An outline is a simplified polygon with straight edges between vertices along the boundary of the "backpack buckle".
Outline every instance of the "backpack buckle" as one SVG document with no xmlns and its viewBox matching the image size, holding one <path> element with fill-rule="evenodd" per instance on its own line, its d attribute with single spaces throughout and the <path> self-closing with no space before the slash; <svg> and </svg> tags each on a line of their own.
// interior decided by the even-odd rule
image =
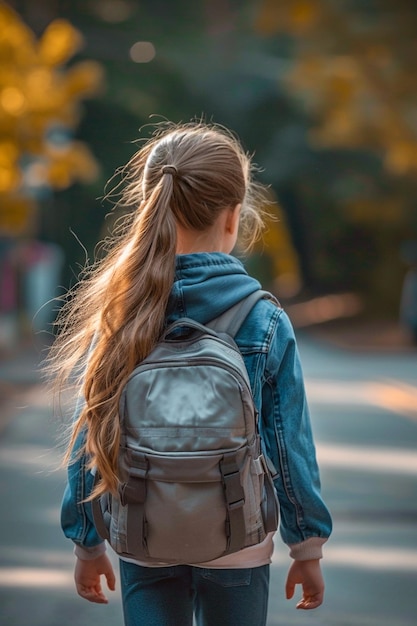
<svg viewBox="0 0 417 626">
<path fill-rule="evenodd" d="M 129 469 L 128 481 L 119 487 L 119 494 L 121 503 L 124 507 L 127 504 L 142 504 L 145 502 L 146 494 L 146 478 L 148 470 L 148 461 L 145 455 L 134 451 L 130 451 L 129 458 L 131 465 Z"/>
<path fill-rule="evenodd" d="M 229 458 L 225 456 L 220 463 L 220 469 L 222 476 L 222 481 L 224 489 L 226 502 L 228 510 L 232 511 L 241 507 L 245 504 L 245 496 L 241 481 L 241 474 L 239 466 L 238 466 L 235 458 Z"/>
</svg>

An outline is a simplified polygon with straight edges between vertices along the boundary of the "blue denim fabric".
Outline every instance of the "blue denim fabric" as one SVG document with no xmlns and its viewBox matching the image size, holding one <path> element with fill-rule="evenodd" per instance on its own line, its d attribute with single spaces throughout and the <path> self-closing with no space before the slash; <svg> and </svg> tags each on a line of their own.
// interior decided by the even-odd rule
<svg viewBox="0 0 417 626">
<path fill-rule="evenodd" d="M 269 565 L 251 569 L 208 569 L 189 566 L 177 566 L 157 568 L 150 568 L 120 561 L 120 567 L 124 620 L 125 626 L 192 626 L 193 612 L 195 612 L 197 626 L 265 626 L 267 615 L 269 580 Z"/>
<path fill-rule="evenodd" d="M 256 405 L 260 414 L 260 428 L 265 450 L 278 471 L 275 481 L 281 512 L 280 533 L 285 544 L 298 544 L 312 537 L 328 538 L 331 531 L 331 518 L 320 494 L 320 482 L 301 367 L 293 329 L 285 312 L 266 299 L 258 302 L 245 321 L 235 339 L 242 353 L 249 375 Z M 259 283 L 247 274 L 241 262 L 232 256 L 220 253 L 200 253 L 177 256 L 176 275 L 167 311 L 167 322 L 186 316 L 205 324 L 260 287 Z M 63 498 L 61 519 L 65 534 L 76 543 L 87 548 L 96 546 L 101 540 L 94 527 L 89 506 L 79 502 L 91 488 L 92 480 L 91 472 L 86 471 L 84 459 L 80 457 L 69 469 L 68 485 Z"/>
<path fill-rule="evenodd" d="M 84 442 L 85 437 L 85 433 L 81 433 L 78 437 L 74 449 L 73 460 L 68 467 L 68 479 L 63 498 L 61 510 L 61 526 L 66 536 L 70 538 L 77 544 L 87 547 L 92 547 L 102 542 L 96 531 L 93 520 L 92 508 L 90 502 L 84 503 L 83 501 L 91 492 L 93 488 L 94 477 L 90 471 L 86 468 L 86 457 L 83 455 L 77 455 L 76 450 L 81 448 Z M 75 412 L 77 416 L 81 410 L 83 403 L 79 400 L 77 404 Z"/>
</svg>

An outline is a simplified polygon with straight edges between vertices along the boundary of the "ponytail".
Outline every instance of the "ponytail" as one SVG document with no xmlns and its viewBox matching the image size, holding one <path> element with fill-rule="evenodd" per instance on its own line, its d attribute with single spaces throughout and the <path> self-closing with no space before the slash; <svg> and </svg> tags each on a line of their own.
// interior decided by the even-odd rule
<svg viewBox="0 0 417 626">
<path fill-rule="evenodd" d="M 70 461 L 78 435 L 85 430 L 86 436 L 84 449 L 94 466 L 98 468 L 101 479 L 90 498 L 108 490 L 115 492 L 118 484 L 117 463 L 120 439 L 118 409 L 122 388 L 135 365 L 147 356 L 163 331 L 166 309 L 174 278 L 176 245 L 176 226 L 170 207 L 170 196 L 172 192 L 172 176 L 163 176 L 147 199 L 143 199 L 128 230 L 101 263 L 97 264 L 81 282 L 74 298 L 69 299 L 61 311 L 57 321 L 61 326 L 61 332 L 52 348 L 47 367 L 56 377 L 56 384 L 61 385 L 76 366 L 85 403 L 83 410 L 73 426 L 64 462 Z M 71 357 L 64 358 L 70 349 Z"/>
</svg>

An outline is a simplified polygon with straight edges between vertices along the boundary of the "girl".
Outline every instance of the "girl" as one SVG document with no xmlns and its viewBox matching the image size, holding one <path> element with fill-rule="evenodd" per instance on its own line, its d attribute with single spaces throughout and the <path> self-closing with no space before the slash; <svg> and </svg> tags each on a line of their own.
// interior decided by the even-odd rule
<svg viewBox="0 0 417 626">
<path fill-rule="evenodd" d="M 117 493 L 119 429 L 118 408 L 120 393 L 134 366 L 149 354 L 168 323 L 184 315 L 205 324 L 260 287 L 231 253 L 236 243 L 239 230 L 252 244 L 262 228 L 262 216 L 256 205 L 257 188 L 251 180 L 251 162 L 235 138 L 221 127 L 200 123 L 163 127 L 135 154 L 128 165 L 123 203 L 133 208 L 115 237 L 107 256 L 88 271 L 57 320 L 61 329 L 52 351 L 50 364 L 61 387 L 77 370 L 80 394 L 67 455 L 69 478 L 62 505 L 62 525 L 65 535 L 75 542 L 75 583 L 79 595 L 92 602 L 107 603 L 101 587 L 101 576 L 105 576 L 110 591 L 115 588 L 115 577 L 103 543 L 93 524 L 90 500 L 107 491 Z M 266 452 L 278 470 L 275 482 L 281 513 L 280 531 L 293 559 L 286 582 L 286 598 L 292 598 L 296 585 L 301 584 L 303 595 L 296 607 L 311 610 L 323 602 L 324 585 L 320 567 L 323 546 L 331 531 L 331 518 L 320 496 L 319 477 L 294 332 L 285 312 L 267 299 L 256 304 L 235 338 L 249 373 L 255 401 L 260 413 L 260 428 Z M 266 624 L 270 565 L 273 548 L 272 535 L 261 543 L 205 564 L 155 567 L 121 559 L 120 568 L 125 626 L 191 626 L 194 612 L 199 626 L 261 626 Z M 94 487 L 91 469 L 98 468 L 101 479 Z"/>
</svg>

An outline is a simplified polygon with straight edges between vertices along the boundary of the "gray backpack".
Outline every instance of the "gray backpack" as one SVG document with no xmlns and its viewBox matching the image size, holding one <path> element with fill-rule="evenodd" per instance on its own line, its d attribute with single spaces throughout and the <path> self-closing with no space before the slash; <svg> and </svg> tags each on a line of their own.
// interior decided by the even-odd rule
<svg viewBox="0 0 417 626">
<path fill-rule="evenodd" d="M 179 319 L 168 327 L 162 339 L 147 358 L 137 366 L 130 376 L 121 397 L 120 408 L 121 438 L 119 460 L 120 488 L 117 496 L 107 494 L 93 502 L 94 521 L 98 532 L 120 556 L 151 563 L 189 564 L 206 562 L 259 543 L 278 526 L 278 504 L 272 478 L 273 470 L 262 453 L 257 421 L 258 415 L 253 400 L 248 376 L 243 359 L 233 339 L 247 315 L 259 299 L 272 296 L 262 291 L 257 291 L 205 326 L 187 318 Z"/>
</svg>

